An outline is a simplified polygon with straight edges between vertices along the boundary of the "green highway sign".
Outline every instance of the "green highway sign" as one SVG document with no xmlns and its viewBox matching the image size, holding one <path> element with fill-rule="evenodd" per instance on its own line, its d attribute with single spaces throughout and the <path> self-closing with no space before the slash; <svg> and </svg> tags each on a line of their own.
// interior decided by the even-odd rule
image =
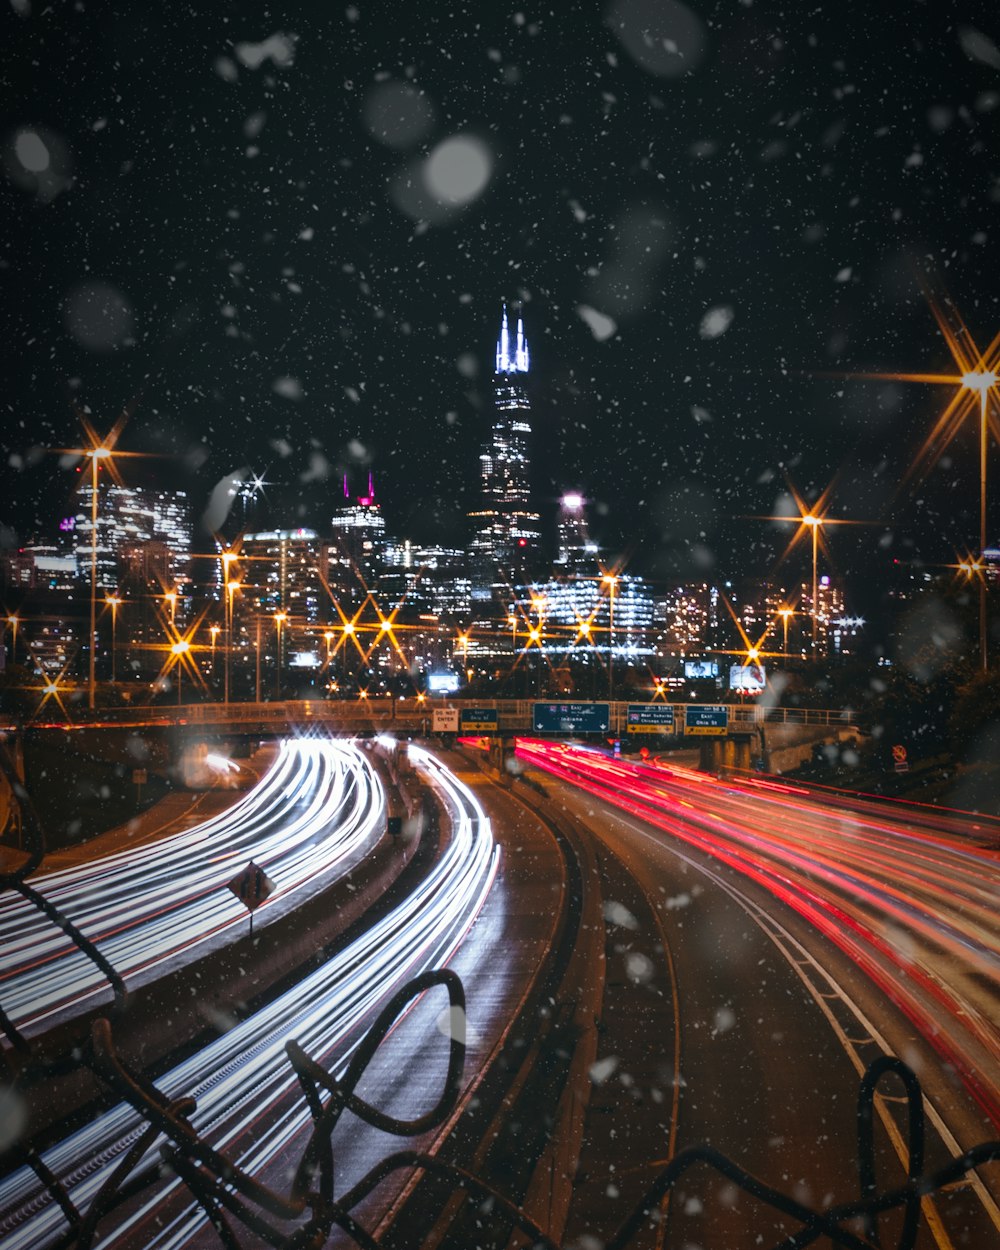
<svg viewBox="0 0 1000 1250">
<path fill-rule="evenodd" d="M 532 721 L 535 731 L 540 732 L 571 733 L 606 732 L 610 725 L 610 703 L 586 703 L 534 703 Z"/>
<path fill-rule="evenodd" d="M 462 732 L 496 732 L 498 728 L 498 712 L 496 708 L 474 707 L 464 708 L 460 708 L 460 726 Z"/>
<path fill-rule="evenodd" d="M 672 705 L 660 703 L 650 704 L 629 704 L 627 708 L 626 732 L 630 734 L 668 734 L 674 732 L 674 709 Z"/>
<path fill-rule="evenodd" d="M 685 707 L 685 733 L 689 735 L 718 736 L 726 734 L 728 727 L 728 708 L 724 705 L 690 705 Z"/>
</svg>

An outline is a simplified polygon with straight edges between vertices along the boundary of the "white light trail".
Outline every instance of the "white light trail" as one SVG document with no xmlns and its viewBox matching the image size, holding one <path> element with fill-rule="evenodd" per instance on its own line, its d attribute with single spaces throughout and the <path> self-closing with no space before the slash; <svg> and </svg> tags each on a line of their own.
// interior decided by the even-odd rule
<svg viewBox="0 0 1000 1250">
<path fill-rule="evenodd" d="M 283 740 L 275 764 L 260 783 L 233 807 L 187 831 L 69 868 L 35 876 L 31 884 L 65 913 L 95 943 L 128 984 L 141 984 L 201 954 L 207 941 L 231 940 L 242 932 L 248 913 L 225 884 L 252 857 L 278 886 L 259 918 L 264 922 L 275 901 L 308 891 L 319 875 L 353 864 L 381 836 L 384 796 L 380 782 L 354 745 L 329 739 Z M 0 899 L 0 997 L 9 1016 L 26 1035 L 37 1034 L 67 1011 L 78 1012 L 110 998 L 110 988 L 100 971 L 63 933 L 21 897 L 9 893 Z"/>
<path fill-rule="evenodd" d="M 241 1166 L 258 1173 L 311 1124 L 284 1049 L 285 1041 L 294 1038 L 322 1065 L 341 1073 L 374 1013 L 408 979 L 426 969 L 443 967 L 453 957 L 483 906 L 498 872 L 499 854 L 487 816 L 471 791 L 429 753 L 411 744 L 410 759 L 443 793 L 452 814 L 451 836 L 433 868 L 406 899 L 361 936 L 274 1001 L 165 1074 L 156 1084 L 170 1097 L 193 1093 L 198 1103 L 191 1122 Z M 135 1112 L 122 1103 L 43 1153 L 47 1166 L 64 1181 L 74 1202 L 84 1209 L 140 1129 Z M 56 1204 L 46 1199 L 32 1173 L 23 1169 L 0 1182 L 0 1237 L 6 1250 L 40 1250 L 66 1231 L 65 1219 Z M 142 1244 L 150 1250 L 187 1245 L 205 1223 L 200 1210 L 191 1205 L 165 1227 L 150 1219 L 151 1212 L 179 1189 L 180 1181 L 165 1181 L 118 1227 L 110 1220 L 100 1242 L 103 1249 L 135 1245 L 135 1229 L 142 1224 Z"/>
</svg>

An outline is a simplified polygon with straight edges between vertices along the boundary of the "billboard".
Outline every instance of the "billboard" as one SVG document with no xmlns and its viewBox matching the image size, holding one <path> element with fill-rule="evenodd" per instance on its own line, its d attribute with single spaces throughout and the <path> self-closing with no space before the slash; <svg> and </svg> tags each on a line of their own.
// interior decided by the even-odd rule
<svg viewBox="0 0 1000 1250">
<path fill-rule="evenodd" d="M 571 733 L 606 732 L 610 724 L 610 703 L 534 703 L 533 708 L 532 723 L 535 730 L 539 732 Z"/>
<path fill-rule="evenodd" d="M 686 679 L 694 679 L 717 678 L 719 674 L 719 666 L 718 661 L 706 659 L 684 660 L 684 674 Z"/>
<path fill-rule="evenodd" d="M 750 694 L 759 694 L 763 692 L 766 686 L 765 668 L 761 665 L 748 664 L 746 665 L 735 664 L 730 667 L 728 688 Z"/>
<path fill-rule="evenodd" d="M 311 669 L 320 667 L 320 658 L 315 652 L 309 651 L 297 651 L 292 653 L 289 658 L 289 667 L 296 669 Z"/>
<path fill-rule="evenodd" d="M 674 732 L 674 710 L 672 705 L 660 703 L 652 704 L 631 704 L 627 706 L 626 732 L 630 734 L 655 733 L 669 734 Z"/>
<path fill-rule="evenodd" d="M 690 735 L 715 736 L 725 735 L 728 728 L 728 708 L 724 705 L 690 705 L 685 708 L 685 733 Z"/>
<path fill-rule="evenodd" d="M 428 674 L 427 683 L 428 692 L 432 694 L 441 693 L 453 693 L 459 689 L 460 681 L 458 674 L 450 672 Z"/>
</svg>

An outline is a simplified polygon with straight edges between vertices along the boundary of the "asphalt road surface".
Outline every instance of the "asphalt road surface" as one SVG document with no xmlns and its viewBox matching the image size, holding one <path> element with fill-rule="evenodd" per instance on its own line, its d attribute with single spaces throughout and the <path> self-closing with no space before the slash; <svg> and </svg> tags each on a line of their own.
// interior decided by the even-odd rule
<svg viewBox="0 0 1000 1250">
<path fill-rule="evenodd" d="M 819 1209 L 858 1195 L 854 1105 L 860 1072 L 877 1054 L 896 1053 L 918 1071 L 929 1117 L 928 1166 L 935 1166 L 975 1143 L 995 1137 L 998 918 L 995 831 L 972 821 L 919 815 L 911 822 L 885 805 L 858 804 L 858 811 L 782 784 L 721 782 L 699 773 L 632 765 L 593 751 L 520 742 L 519 758 L 548 772 L 544 782 L 553 803 L 595 838 L 612 881 L 635 882 L 637 901 L 606 898 L 613 1011 L 657 1020 L 660 1029 L 640 1042 L 606 1016 L 607 1050 L 597 1063 L 601 1082 L 594 1099 L 618 1130 L 607 1139 L 571 1219 L 571 1233 L 607 1234 L 664 1162 L 685 1146 L 709 1143 L 784 1193 Z M 798 1226 L 747 1198 L 730 1182 L 704 1168 L 688 1175 L 672 1196 L 648 1245 L 726 1247 L 776 1244 Z M 920 1246 L 1000 1245 L 995 1165 L 992 1191 L 977 1178 L 923 1204 Z M 881 1178 L 902 1183 L 905 1148 L 898 1085 L 878 1100 Z"/>
</svg>

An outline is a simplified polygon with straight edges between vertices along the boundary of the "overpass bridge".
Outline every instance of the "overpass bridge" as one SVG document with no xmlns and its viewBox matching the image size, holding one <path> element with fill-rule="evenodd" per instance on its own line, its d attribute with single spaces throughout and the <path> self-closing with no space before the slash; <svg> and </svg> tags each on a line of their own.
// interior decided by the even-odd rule
<svg viewBox="0 0 1000 1250">
<path fill-rule="evenodd" d="M 346 700 L 302 700 L 176 705 L 77 711 L 70 718 L 31 722 L 25 732 L 61 731 L 118 738 L 133 733 L 157 743 L 160 764 L 179 757 L 198 738 L 242 738 L 317 731 L 339 734 L 401 733 L 424 737 L 434 733 L 490 735 L 503 739 L 526 734 L 548 737 L 598 736 L 603 739 L 633 737 L 640 743 L 658 735 L 674 736 L 700 751 L 700 766 L 709 771 L 750 770 L 758 760 L 767 771 L 786 771 L 808 756 L 816 743 L 840 739 L 857 732 L 857 717 L 851 710 L 759 706 L 754 704 L 631 703 L 624 701 L 598 701 L 413 699 L 381 696 Z"/>
<path fill-rule="evenodd" d="M 470 725 L 463 729 L 463 711 L 494 712 L 497 732 L 566 736 L 595 733 L 621 738 L 630 732 L 676 734 L 692 738 L 753 734 L 761 724 L 822 727 L 845 727 L 857 724 L 857 715 L 849 709 L 766 707 L 750 704 L 635 703 L 623 701 L 491 700 L 418 700 L 381 696 L 350 700 L 303 700 L 202 704 L 105 709 L 89 712 L 74 710 L 72 717 L 31 721 L 25 728 L 76 730 L 189 726 L 193 729 L 246 733 L 292 732 L 314 726 L 347 733 L 396 730 L 425 734 L 443 731 L 442 713 L 458 713 L 458 731 L 477 732 Z M 639 728 L 630 722 L 630 708 L 662 709 L 662 717 Z M 694 710 L 720 712 L 715 725 L 689 723 Z M 542 728 L 535 715 L 538 708 L 552 709 Z M 560 721 L 561 710 L 572 710 Z"/>
</svg>

